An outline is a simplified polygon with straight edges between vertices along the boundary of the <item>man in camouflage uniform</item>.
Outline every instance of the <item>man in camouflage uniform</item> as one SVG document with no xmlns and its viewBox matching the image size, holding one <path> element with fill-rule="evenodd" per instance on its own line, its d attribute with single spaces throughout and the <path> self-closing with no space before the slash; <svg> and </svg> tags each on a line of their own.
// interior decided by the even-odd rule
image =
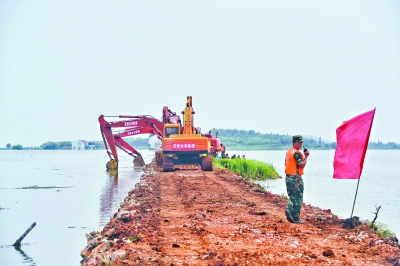
<svg viewBox="0 0 400 266">
<path fill-rule="evenodd" d="M 293 223 L 303 223 L 303 221 L 299 218 L 300 214 L 301 207 L 303 200 L 304 183 L 303 182 L 302 177 L 309 153 L 305 148 L 303 153 L 300 149 L 302 148 L 303 138 L 299 135 L 294 135 L 293 138 L 293 147 L 289 149 L 286 153 L 285 165 L 285 169 L 286 179 L 285 177 L 287 192 L 289 197 L 289 201 L 286 208 L 285 213 L 287 220 Z"/>
</svg>

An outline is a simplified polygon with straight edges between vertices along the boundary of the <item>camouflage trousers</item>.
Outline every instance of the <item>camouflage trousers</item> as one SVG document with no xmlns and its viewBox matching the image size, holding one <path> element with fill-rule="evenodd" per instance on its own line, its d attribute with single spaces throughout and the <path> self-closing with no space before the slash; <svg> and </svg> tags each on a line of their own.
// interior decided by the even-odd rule
<svg viewBox="0 0 400 266">
<path fill-rule="evenodd" d="M 299 176 L 297 180 L 296 176 L 290 175 L 286 175 L 285 182 L 286 180 L 286 187 L 289 198 L 289 201 L 286 208 L 290 211 L 294 220 L 300 219 L 299 218 L 300 214 L 301 206 L 303 202 L 303 198 L 304 184 L 301 176 Z"/>
</svg>

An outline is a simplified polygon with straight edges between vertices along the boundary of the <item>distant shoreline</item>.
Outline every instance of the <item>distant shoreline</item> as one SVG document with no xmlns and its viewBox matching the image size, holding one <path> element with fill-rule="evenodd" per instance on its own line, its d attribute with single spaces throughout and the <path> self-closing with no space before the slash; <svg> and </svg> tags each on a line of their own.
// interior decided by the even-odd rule
<svg viewBox="0 0 400 266">
<path fill-rule="evenodd" d="M 231 147 L 227 147 L 227 151 L 232 150 L 238 151 L 257 150 L 265 151 L 268 150 L 278 151 L 287 150 L 288 148 L 289 147 L 276 148 L 272 149 L 259 147 L 242 147 L 235 146 Z M 73 149 L 52 149 L 34 148 L 24 148 L 20 150 L 37 150 L 52 151 L 59 150 L 72 151 Z M 400 148 L 380 148 L 368 147 L 368 150 L 400 150 Z M 332 148 L 326 149 L 328 148 L 313 148 L 309 150 L 336 150 Z M 148 148 L 144 147 L 134 147 L 135 149 L 140 150 L 149 150 Z M 17 150 L 17 149 L 0 148 L 0 150 L 18 151 Z M 92 149 L 94 150 L 106 150 L 104 149 Z M 73 150 L 75 151 L 79 151 L 75 149 Z M 90 150 L 92 150 L 91 149 L 87 149 Z"/>
</svg>

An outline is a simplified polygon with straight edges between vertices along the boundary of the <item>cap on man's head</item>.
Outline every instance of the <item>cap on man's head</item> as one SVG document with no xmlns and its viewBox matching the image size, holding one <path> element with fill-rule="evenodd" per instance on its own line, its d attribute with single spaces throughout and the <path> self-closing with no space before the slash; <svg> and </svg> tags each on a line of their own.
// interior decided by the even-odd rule
<svg viewBox="0 0 400 266">
<path fill-rule="evenodd" d="M 293 142 L 297 142 L 302 143 L 303 141 L 303 139 L 301 135 L 294 135 L 293 138 Z"/>
</svg>

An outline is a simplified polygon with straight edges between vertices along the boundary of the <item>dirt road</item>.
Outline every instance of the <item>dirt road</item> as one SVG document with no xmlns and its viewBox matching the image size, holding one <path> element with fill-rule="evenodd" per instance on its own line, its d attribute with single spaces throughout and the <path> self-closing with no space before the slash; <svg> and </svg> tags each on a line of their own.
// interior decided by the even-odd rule
<svg viewBox="0 0 400 266">
<path fill-rule="evenodd" d="M 142 179 L 123 202 L 119 210 L 101 232 L 93 232 L 88 239 L 88 244 L 81 254 L 84 259 L 83 265 L 310 265 L 400 265 L 400 247 L 392 242 L 383 240 L 371 232 L 367 226 L 360 225 L 353 229 L 343 229 L 343 221 L 329 211 L 308 205 L 303 205 L 301 218 L 306 222 L 302 224 L 293 224 L 286 221 L 284 210 L 287 200 L 281 196 L 265 192 L 257 185 L 251 184 L 241 177 L 226 170 L 215 169 L 212 173 L 198 170 L 184 170 L 167 173 L 156 171 L 153 162 L 143 174 Z"/>
</svg>

